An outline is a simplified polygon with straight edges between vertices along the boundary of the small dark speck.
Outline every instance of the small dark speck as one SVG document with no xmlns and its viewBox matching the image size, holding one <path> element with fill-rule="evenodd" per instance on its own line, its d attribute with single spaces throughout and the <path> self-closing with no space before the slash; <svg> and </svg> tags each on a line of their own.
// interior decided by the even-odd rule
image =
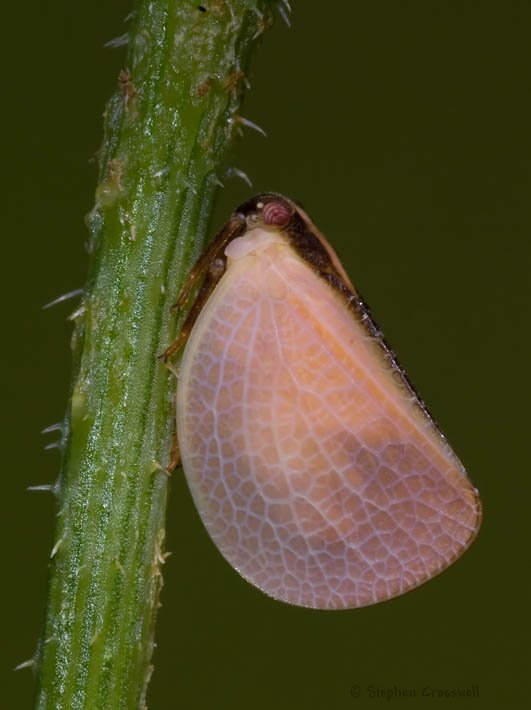
<svg viewBox="0 0 531 710">
<path fill-rule="evenodd" d="M 202 5 L 199 5 L 198 8 L 199 11 L 204 13 L 207 12 L 207 8 Z"/>
</svg>

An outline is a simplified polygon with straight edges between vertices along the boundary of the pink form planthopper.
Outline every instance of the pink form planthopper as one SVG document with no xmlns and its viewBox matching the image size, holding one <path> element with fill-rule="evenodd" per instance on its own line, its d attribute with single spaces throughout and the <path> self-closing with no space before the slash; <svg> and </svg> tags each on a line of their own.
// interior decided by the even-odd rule
<svg viewBox="0 0 531 710">
<path fill-rule="evenodd" d="M 192 271 L 176 305 L 180 309 L 189 301 L 196 284 L 204 279 L 179 336 L 164 354 L 165 358 L 184 346 L 177 387 L 177 430 L 179 455 L 194 500 L 205 526 L 220 552 L 243 577 L 272 597 L 291 604 L 322 609 L 358 608 L 393 598 L 429 580 L 454 562 L 474 540 L 482 520 L 479 494 L 397 362 L 331 246 L 299 205 L 274 193 L 256 196 L 234 212 Z"/>
</svg>

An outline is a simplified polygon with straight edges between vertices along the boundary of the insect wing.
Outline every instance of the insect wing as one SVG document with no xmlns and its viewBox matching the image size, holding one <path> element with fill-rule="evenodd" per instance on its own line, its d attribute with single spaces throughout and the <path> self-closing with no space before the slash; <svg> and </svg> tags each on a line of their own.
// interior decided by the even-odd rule
<svg viewBox="0 0 531 710">
<path fill-rule="evenodd" d="M 301 606 L 329 609 L 359 607 L 392 598 L 430 579 L 452 563 L 472 541 L 481 522 L 478 495 L 451 449 L 387 360 L 381 347 L 349 309 L 344 300 L 282 240 L 264 238 L 257 249 L 231 262 L 195 324 L 183 356 L 178 387 L 178 433 L 183 466 L 200 515 L 218 549 L 241 575 L 272 597 Z"/>
</svg>

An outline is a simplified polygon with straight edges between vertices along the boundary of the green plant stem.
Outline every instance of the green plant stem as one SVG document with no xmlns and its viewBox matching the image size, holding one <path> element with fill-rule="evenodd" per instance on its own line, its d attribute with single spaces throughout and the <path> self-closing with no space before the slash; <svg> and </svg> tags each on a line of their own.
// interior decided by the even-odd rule
<svg viewBox="0 0 531 710">
<path fill-rule="evenodd" d="M 256 39 L 270 23 L 267 0 L 210 0 L 202 12 L 198 3 L 185 0 L 137 0 L 130 37 L 126 68 L 121 72 L 118 89 L 107 107 L 95 207 L 89 215 L 91 264 L 88 285 L 76 317 L 73 344 L 75 366 L 71 400 L 63 434 L 64 451 L 62 472 L 56 488 L 59 511 L 51 562 L 46 621 L 36 661 L 37 679 L 36 707 L 58 710 L 143 708 L 149 676 L 164 550 L 167 473 L 174 423 L 172 399 L 174 380 L 156 358 L 174 338 L 176 325 L 170 311 L 188 267 L 203 243 L 221 166 L 239 123 L 237 114 L 247 59 Z"/>
</svg>

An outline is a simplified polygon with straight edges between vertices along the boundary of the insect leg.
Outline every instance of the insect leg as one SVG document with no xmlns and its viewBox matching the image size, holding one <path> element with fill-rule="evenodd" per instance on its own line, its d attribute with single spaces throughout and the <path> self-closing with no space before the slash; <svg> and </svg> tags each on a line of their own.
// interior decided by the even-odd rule
<svg viewBox="0 0 531 710">
<path fill-rule="evenodd" d="M 172 306 L 172 310 L 179 311 L 185 305 L 198 281 L 204 276 L 204 281 L 197 295 L 177 337 L 159 357 L 162 362 L 167 363 L 169 357 L 182 348 L 186 342 L 199 313 L 225 270 L 225 257 L 220 255 L 226 244 L 244 232 L 246 224 L 244 215 L 235 212 L 217 234 L 192 269 L 185 282 L 176 303 Z"/>
<path fill-rule="evenodd" d="M 210 267 L 227 243 L 242 233 L 245 227 L 245 218 L 240 213 L 235 213 L 224 225 L 195 264 L 189 274 L 184 284 L 176 302 L 171 309 L 175 311 L 180 311 L 188 300 L 196 284 Z"/>
<path fill-rule="evenodd" d="M 187 316 L 176 338 L 158 358 L 164 363 L 168 362 L 169 357 L 181 349 L 187 341 L 193 326 L 200 312 L 223 274 L 225 270 L 225 260 L 221 258 L 217 258 L 211 264 L 197 295 Z"/>
<path fill-rule="evenodd" d="M 171 451 L 170 460 L 167 467 L 167 472 L 171 473 L 177 468 L 181 465 L 180 449 L 179 446 L 177 432 L 176 427 L 173 432 L 172 441 L 172 446 Z"/>
</svg>

